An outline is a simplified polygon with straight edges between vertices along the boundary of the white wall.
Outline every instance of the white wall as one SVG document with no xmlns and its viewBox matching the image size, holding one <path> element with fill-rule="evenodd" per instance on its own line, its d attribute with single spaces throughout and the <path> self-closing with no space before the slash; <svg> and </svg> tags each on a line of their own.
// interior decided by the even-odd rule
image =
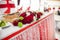
<svg viewBox="0 0 60 40">
<path fill-rule="evenodd" d="M 52 9 L 54 6 L 57 11 L 59 6 L 60 8 L 60 1 L 45 1 L 45 3 L 48 3 L 44 5 L 47 7 L 51 7 Z"/>
<path fill-rule="evenodd" d="M 23 10 L 26 10 L 27 8 L 27 7 L 31 6 L 31 9 L 29 10 L 34 10 L 35 11 L 39 9 L 39 0 L 20 0 L 20 4 L 21 5 L 17 6 L 17 0 L 13 0 L 15 4 L 17 9 L 18 9 L 22 6 L 23 6 Z"/>
</svg>

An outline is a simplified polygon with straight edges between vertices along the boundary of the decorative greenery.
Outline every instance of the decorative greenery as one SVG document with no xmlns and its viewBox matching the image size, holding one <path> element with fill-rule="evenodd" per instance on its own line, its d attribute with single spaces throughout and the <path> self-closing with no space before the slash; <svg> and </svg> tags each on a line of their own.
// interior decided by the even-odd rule
<svg viewBox="0 0 60 40">
<path fill-rule="evenodd" d="M 23 25 L 22 21 L 21 23 L 20 21 L 18 24 L 19 27 L 22 27 Z"/>
<path fill-rule="evenodd" d="M 0 27 L 6 26 L 6 22 L 4 21 L 0 21 Z"/>
<path fill-rule="evenodd" d="M 18 18 L 21 20 L 25 19 L 21 16 Z"/>
</svg>

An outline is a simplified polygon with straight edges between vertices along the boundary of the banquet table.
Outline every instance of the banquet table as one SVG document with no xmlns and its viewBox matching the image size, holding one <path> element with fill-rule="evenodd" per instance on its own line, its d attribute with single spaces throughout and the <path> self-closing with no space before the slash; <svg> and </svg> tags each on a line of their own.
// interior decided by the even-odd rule
<svg viewBox="0 0 60 40">
<path fill-rule="evenodd" d="M 24 26 L 20 28 L 16 26 L 12 26 L 12 25 L 9 27 L 5 29 L 1 29 L 0 32 L 0 39 L 3 40 L 54 40 L 54 14 L 52 13 L 47 13 L 43 14 L 43 15 L 40 19 L 29 24 L 23 25 Z"/>
</svg>

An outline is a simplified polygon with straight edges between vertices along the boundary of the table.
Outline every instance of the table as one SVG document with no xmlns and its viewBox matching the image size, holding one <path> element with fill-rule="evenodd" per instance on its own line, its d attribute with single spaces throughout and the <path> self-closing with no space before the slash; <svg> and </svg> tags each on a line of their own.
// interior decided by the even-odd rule
<svg viewBox="0 0 60 40">
<path fill-rule="evenodd" d="M 1 37 L 2 38 L 2 40 L 54 40 L 54 17 L 53 17 L 53 13 L 50 13 L 50 14 L 45 14 L 40 19 L 30 24 L 28 24 L 22 27 L 22 28 L 18 28 L 18 27 L 11 27 L 4 30 L 3 31 L 2 35 L 3 37 Z M 7 31 L 7 30 L 9 30 Z M 7 34 L 6 34 L 7 33 Z M 51 35 L 50 34 L 51 34 Z M 6 36 L 7 35 L 7 36 Z M 5 36 L 5 37 L 4 37 Z"/>
</svg>

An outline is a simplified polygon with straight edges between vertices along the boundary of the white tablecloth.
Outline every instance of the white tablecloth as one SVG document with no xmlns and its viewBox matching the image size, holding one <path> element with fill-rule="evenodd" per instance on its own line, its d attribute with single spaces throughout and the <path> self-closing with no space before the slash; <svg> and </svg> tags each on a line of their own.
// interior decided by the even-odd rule
<svg viewBox="0 0 60 40">
<path fill-rule="evenodd" d="M 13 26 L 9 27 L 5 29 L 0 30 L 0 39 L 2 39 L 6 37 L 19 30 L 27 26 L 28 25 L 30 24 L 27 24 L 25 25 L 21 28 Z M 52 13 L 44 13 L 42 17 L 39 19 L 41 19 L 50 14 Z"/>
</svg>

